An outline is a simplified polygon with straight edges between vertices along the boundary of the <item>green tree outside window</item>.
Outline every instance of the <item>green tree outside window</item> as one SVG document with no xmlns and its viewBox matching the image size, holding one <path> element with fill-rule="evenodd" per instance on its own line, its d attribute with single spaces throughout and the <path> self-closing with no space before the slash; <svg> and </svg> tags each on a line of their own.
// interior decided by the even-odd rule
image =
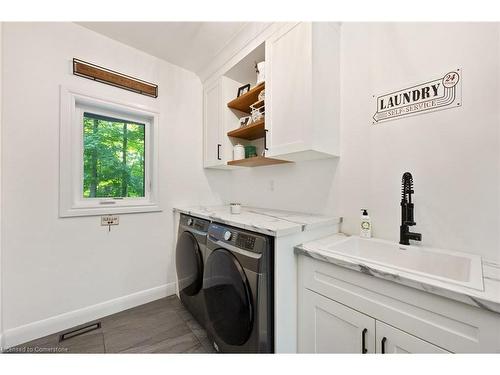
<svg viewBox="0 0 500 375">
<path fill-rule="evenodd" d="M 83 198 L 112 198 L 145 197 L 145 124 L 137 123 L 98 115 L 85 112 L 83 123 L 84 146 L 83 153 L 84 174 L 83 183 Z"/>
</svg>

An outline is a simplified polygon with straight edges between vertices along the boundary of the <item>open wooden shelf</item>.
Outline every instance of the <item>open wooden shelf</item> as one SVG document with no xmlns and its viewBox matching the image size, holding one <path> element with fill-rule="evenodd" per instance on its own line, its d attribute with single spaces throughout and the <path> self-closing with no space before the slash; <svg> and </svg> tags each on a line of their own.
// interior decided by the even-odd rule
<svg viewBox="0 0 500 375">
<path fill-rule="evenodd" d="M 258 101 L 258 96 L 261 91 L 266 87 L 264 82 L 253 88 L 246 93 L 234 99 L 226 105 L 230 108 L 235 109 L 250 114 L 250 106 Z"/>
<path fill-rule="evenodd" d="M 227 136 L 232 137 L 249 140 L 253 140 L 265 137 L 265 120 L 261 119 L 247 126 L 242 127 L 231 131 L 227 133 Z"/>
<path fill-rule="evenodd" d="M 253 107 L 255 108 L 259 108 L 265 105 L 265 100 L 263 99 L 260 100 L 252 104 Z"/>
<path fill-rule="evenodd" d="M 227 164 L 232 166 L 251 167 L 255 167 L 271 165 L 277 164 L 290 163 L 290 161 L 276 159 L 259 156 L 254 157 L 238 160 L 228 161 Z"/>
</svg>

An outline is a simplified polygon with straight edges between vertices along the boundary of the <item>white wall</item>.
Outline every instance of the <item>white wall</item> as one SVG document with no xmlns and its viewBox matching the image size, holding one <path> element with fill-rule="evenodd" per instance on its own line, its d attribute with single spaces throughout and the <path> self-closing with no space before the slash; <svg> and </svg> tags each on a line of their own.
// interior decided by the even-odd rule
<svg viewBox="0 0 500 375">
<path fill-rule="evenodd" d="M 202 168 L 201 116 L 202 102 L 200 79 L 192 73 L 71 23 L 4 23 L 4 90 L 10 94 L 4 97 L 4 116 L 2 144 L 3 169 L 2 184 L 4 203 L 2 208 L 3 234 L 3 301 L 4 327 L 6 331 L 30 323 L 151 288 L 171 286 L 175 279 L 173 258 L 173 219 L 172 208 L 173 204 L 218 203 L 217 194 L 212 191 Z M 103 96 L 146 105 L 160 112 L 160 201 L 164 212 L 122 215 L 119 226 L 108 232 L 107 227 L 100 227 L 98 217 L 58 219 L 58 170 L 59 84 L 83 87 L 100 87 Z M 73 56 L 159 84 L 159 98 L 153 99 L 71 75 L 71 62 Z"/>
<path fill-rule="evenodd" d="M 360 208 L 367 207 L 372 218 L 374 236 L 395 240 L 399 238 L 401 176 L 406 170 L 413 173 L 415 184 L 415 215 L 417 226 L 411 229 L 423 234 L 423 244 L 432 246 L 477 253 L 488 259 L 500 261 L 499 226 L 500 157 L 499 110 L 499 24 L 454 24 L 348 23 L 342 25 L 341 78 L 341 156 L 339 160 L 312 161 L 293 165 L 284 165 L 229 172 L 224 185 L 219 187 L 225 202 L 238 201 L 252 205 L 340 215 L 344 217 L 343 232 L 358 233 Z M 463 107 L 394 121 L 374 126 L 371 119 L 377 107 L 372 95 L 381 94 L 437 78 L 456 67 L 463 70 Z"/>
<path fill-rule="evenodd" d="M 400 180 L 403 172 L 412 171 L 415 187 L 415 231 L 424 234 L 422 244 L 476 253 L 493 260 L 500 260 L 499 223 L 499 158 L 500 154 L 499 131 L 499 86 L 500 63 L 498 56 L 500 46 L 498 24 L 419 23 L 415 24 L 343 24 L 342 75 L 342 157 L 339 164 L 340 211 L 345 218 L 343 229 L 348 232 L 357 232 L 359 207 L 369 207 L 373 223 L 374 236 L 397 240 L 400 216 Z M 377 107 L 371 94 L 381 94 L 437 78 L 456 68 L 462 68 L 463 107 L 388 122 L 373 127 L 370 120 Z"/>
<path fill-rule="evenodd" d="M 321 160 L 301 162 L 297 163 L 264 167 L 240 169 L 226 172 L 225 183 L 216 188 L 226 203 L 233 202 L 240 202 L 244 205 L 314 213 L 338 214 L 336 208 L 338 199 L 337 188 L 334 183 L 338 172 L 338 159 Z"/>
</svg>

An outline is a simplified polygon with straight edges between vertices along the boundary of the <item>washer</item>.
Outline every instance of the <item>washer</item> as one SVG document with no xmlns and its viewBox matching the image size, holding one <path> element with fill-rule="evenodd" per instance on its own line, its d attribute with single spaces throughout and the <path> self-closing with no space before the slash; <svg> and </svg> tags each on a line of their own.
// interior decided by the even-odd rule
<svg viewBox="0 0 500 375">
<path fill-rule="evenodd" d="M 273 301 L 273 238 L 263 235 L 215 223 L 209 225 L 207 244 L 207 256 L 204 274 L 203 286 L 207 315 L 207 322 L 206 326 L 208 337 L 216 350 L 220 352 L 239 353 L 270 353 L 274 352 Z"/>
<path fill-rule="evenodd" d="M 178 238 L 176 248 L 176 267 L 180 300 L 202 326 L 205 327 L 206 316 L 204 300 L 202 290 L 204 265 L 205 261 L 206 251 L 207 233 L 210 222 L 206 220 L 183 214 L 181 214 L 179 223 Z"/>
</svg>

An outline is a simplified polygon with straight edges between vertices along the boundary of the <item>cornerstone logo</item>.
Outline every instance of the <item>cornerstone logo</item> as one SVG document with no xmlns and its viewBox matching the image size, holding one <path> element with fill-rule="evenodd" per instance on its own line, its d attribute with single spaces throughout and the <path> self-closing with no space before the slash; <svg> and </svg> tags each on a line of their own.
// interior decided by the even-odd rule
<svg viewBox="0 0 500 375">
<path fill-rule="evenodd" d="M 460 69 L 448 73 L 442 78 L 377 97 L 377 112 L 373 115 L 374 124 L 403 117 L 439 110 L 457 107 L 461 105 L 461 84 Z"/>
</svg>

